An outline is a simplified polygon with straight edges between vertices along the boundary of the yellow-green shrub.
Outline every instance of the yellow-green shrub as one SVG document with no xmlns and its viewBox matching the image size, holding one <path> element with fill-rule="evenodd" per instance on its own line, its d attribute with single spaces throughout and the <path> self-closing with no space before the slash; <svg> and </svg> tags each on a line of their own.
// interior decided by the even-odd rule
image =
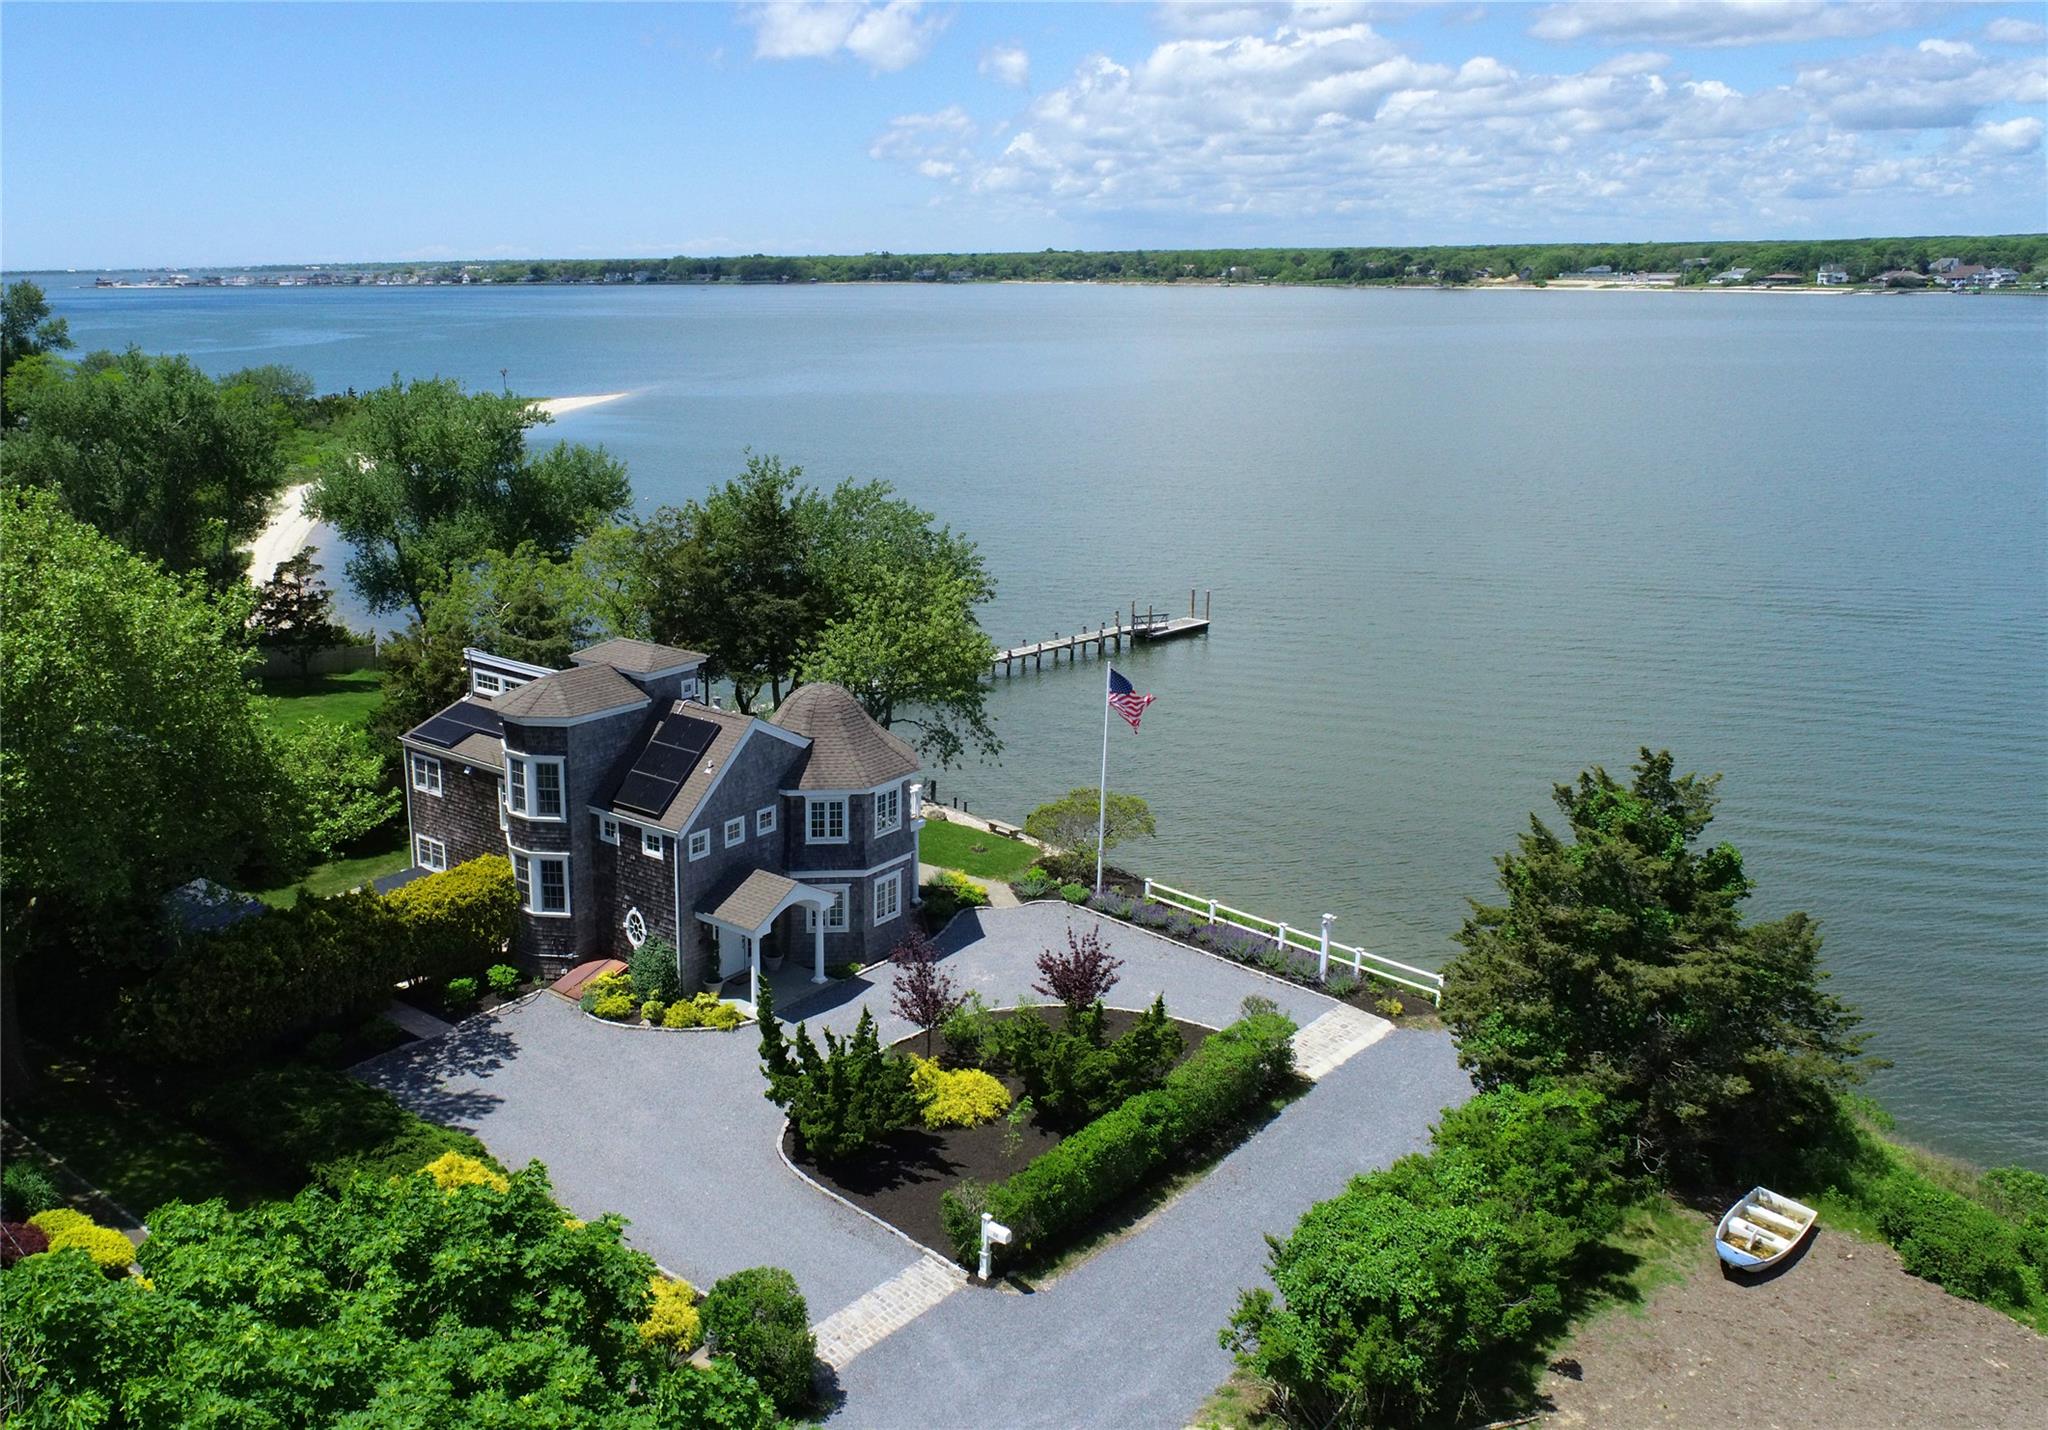
<svg viewBox="0 0 2048 1430">
<path fill-rule="evenodd" d="M 744 1015 L 735 1004 L 721 1000 L 708 993 L 699 993 L 693 1001 L 696 1005 L 700 1026 L 721 1030 L 729 1030 L 739 1027 L 744 1020 Z"/>
<path fill-rule="evenodd" d="M 667 1028 L 693 1028 L 699 1026 L 701 1022 L 699 1010 L 693 1001 L 679 1000 L 666 1007 L 661 1024 Z"/>
<path fill-rule="evenodd" d="M 665 1015 L 667 1005 L 660 999 L 650 999 L 642 1003 L 640 1010 L 642 1018 L 651 1025 L 661 1025 Z"/>
<path fill-rule="evenodd" d="M 431 1177 L 445 1192 L 468 1186 L 485 1186 L 501 1193 L 508 1190 L 509 1182 L 506 1177 L 479 1160 L 451 1151 L 436 1158 L 420 1169 L 420 1174 Z"/>
<path fill-rule="evenodd" d="M 83 1250 L 103 1273 L 113 1276 L 125 1276 L 135 1257 L 135 1247 L 124 1234 L 114 1229 L 100 1226 L 83 1214 L 68 1208 L 56 1208 L 39 1213 L 30 1218 L 30 1223 L 45 1232 L 49 1239 L 49 1251 L 53 1253 L 68 1249 Z"/>
<path fill-rule="evenodd" d="M 648 1342 L 663 1346 L 678 1354 L 689 1354 L 701 1341 L 701 1323 L 694 1288 L 686 1281 L 654 1276 L 650 1285 L 652 1299 L 648 1315 L 638 1326 L 640 1334 Z"/>
<path fill-rule="evenodd" d="M 630 993 L 600 995 L 592 1004 L 590 1010 L 596 1017 L 612 1021 L 625 1021 L 635 1014 L 636 1006 Z"/>
<path fill-rule="evenodd" d="M 512 935 L 518 908 L 518 890 L 508 858 L 489 854 L 406 884 L 386 898 L 398 918 L 403 935 L 400 976 L 440 981 L 456 977 L 478 975 L 500 958 Z"/>
<path fill-rule="evenodd" d="M 979 1069 L 944 1070 L 933 1060 L 912 1056 L 912 1086 L 920 1105 L 925 1126 L 932 1129 L 975 1126 L 996 1119 L 1011 1107 L 1011 1095 L 993 1075 Z"/>
</svg>

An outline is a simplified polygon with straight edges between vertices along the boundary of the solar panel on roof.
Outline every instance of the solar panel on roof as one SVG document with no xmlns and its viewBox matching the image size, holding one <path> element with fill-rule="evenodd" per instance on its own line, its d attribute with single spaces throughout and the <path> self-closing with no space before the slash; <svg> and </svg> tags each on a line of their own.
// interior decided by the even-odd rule
<svg viewBox="0 0 2048 1430">
<path fill-rule="evenodd" d="M 464 700 L 437 714 L 414 731 L 415 738 L 450 749 L 471 734 L 502 735 L 503 727 L 502 716 L 485 704 Z"/>
<path fill-rule="evenodd" d="M 719 730 L 714 723 L 687 716 L 670 715 L 662 720 L 620 786 L 613 802 L 619 807 L 655 815 L 663 813 Z"/>
</svg>

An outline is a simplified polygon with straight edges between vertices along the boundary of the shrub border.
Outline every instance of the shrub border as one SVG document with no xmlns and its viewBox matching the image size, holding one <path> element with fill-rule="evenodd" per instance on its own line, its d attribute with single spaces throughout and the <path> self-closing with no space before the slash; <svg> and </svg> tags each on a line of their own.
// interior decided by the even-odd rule
<svg viewBox="0 0 2048 1430">
<path fill-rule="evenodd" d="M 627 1023 L 616 1020 L 602 1018 L 579 1007 L 578 1011 L 581 1016 L 594 1022 L 630 1033 L 662 1032 L 677 1033 L 724 1033 L 735 1032 L 758 1023 L 758 1016 L 751 1015 L 744 1017 L 740 1023 L 731 1028 L 714 1028 L 701 1025 L 671 1028 L 662 1025 L 645 1023 Z"/>
</svg>

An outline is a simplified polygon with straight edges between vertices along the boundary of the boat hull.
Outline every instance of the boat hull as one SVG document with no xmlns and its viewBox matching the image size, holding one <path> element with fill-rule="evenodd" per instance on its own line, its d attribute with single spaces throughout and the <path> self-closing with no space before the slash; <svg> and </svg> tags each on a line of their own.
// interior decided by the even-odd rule
<svg viewBox="0 0 2048 1430">
<path fill-rule="evenodd" d="M 1717 1225 L 1714 1241 L 1715 1253 L 1727 1269 L 1747 1274 L 1764 1271 L 1791 1256 L 1809 1235 L 1818 1219 L 1814 1209 L 1758 1186 L 1730 1207 Z"/>
</svg>

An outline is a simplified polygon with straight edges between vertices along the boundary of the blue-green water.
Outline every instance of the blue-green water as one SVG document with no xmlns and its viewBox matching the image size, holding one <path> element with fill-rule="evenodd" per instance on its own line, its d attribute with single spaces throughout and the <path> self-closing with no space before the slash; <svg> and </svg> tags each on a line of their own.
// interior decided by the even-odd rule
<svg viewBox="0 0 2048 1430">
<path fill-rule="evenodd" d="M 1911 1136 L 1981 1161 L 2048 1162 L 2048 303 L 2014 299 L 1363 292 L 1030 286 L 175 292 L 52 290 L 81 343 L 186 351 L 211 370 L 288 361 L 331 388 L 437 373 L 542 395 L 627 391 L 629 398 L 560 421 L 557 436 L 604 443 L 628 460 L 642 506 L 681 499 L 736 471 L 746 446 L 804 464 L 814 480 L 882 476 L 980 540 L 1002 585 L 988 624 L 1001 644 L 1098 621 L 1129 599 L 1184 605 L 1190 585 L 1214 589 L 1216 627 L 1208 640 L 1135 652 L 1125 668 L 1158 698 L 1140 735 L 1114 730 L 1112 783 L 1152 799 L 1161 837 L 1129 860 L 1179 884 L 1304 924 L 1332 911 L 1339 937 L 1425 964 L 1447 957 L 1468 896 L 1490 896 L 1493 860 L 1560 781 L 1595 761 L 1623 767 L 1642 743 L 1671 746 L 1686 767 L 1727 772 L 1718 834 L 1740 845 L 1758 882 L 1755 914 L 1805 908 L 1822 920 L 1838 990 L 1863 1007 L 1893 1068 L 1875 1086 Z M 994 701 L 1009 747 L 1000 766 L 941 774 L 940 793 L 1010 817 L 1097 773 L 1102 676 L 1093 665 L 1004 681 Z"/>
</svg>

